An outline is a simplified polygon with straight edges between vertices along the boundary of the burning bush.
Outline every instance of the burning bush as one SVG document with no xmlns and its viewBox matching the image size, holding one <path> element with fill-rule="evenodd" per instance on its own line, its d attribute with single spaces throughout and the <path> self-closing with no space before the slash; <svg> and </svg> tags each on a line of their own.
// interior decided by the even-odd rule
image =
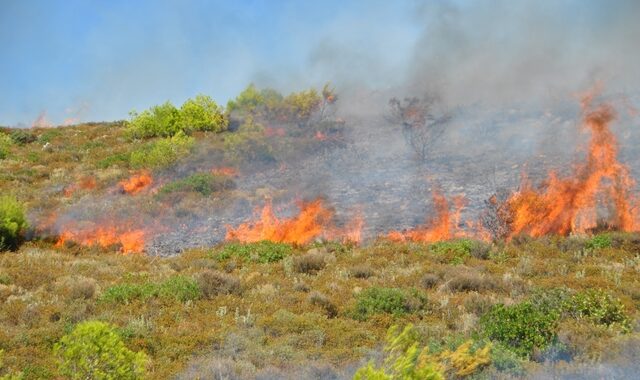
<svg viewBox="0 0 640 380">
<path fill-rule="evenodd" d="M 28 227 L 28 223 L 25 216 L 23 205 L 14 197 L 4 195 L 6 196 L 0 196 L 0 251 L 10 249 L 12 250 L 17 248 L 23 239 L 23 234 Z"/>
<path fill-rule="evenodd" d="M 146 168 L 161 168 L 169 166 L 186 154 L 190 151 L 194 143 L 194 139 L 182 133 L 178 133 L 172 137 L 157 140 L 147 143 L 131 153 L 129 158 L 130 166 L 137 169 Z"/>
<path fill-rule="evenodd" d="M 141 173 L 134 175 L 128 179 L 118 182 L 122 189 L 122 191 L 128 194 L 136 194 L 140 192 L 149 186 L 153 183 L 153 179 L 150 173 L 146 171 L 142 171 Z"/>
</svg>

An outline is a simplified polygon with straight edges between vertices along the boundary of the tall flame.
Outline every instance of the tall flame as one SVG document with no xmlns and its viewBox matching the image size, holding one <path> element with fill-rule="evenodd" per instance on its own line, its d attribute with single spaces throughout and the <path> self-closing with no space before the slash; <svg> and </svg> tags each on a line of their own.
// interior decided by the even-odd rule
<svg viewBox="0 0 640 380">
<path fill-rule="evenodd" d="M 611 105 L 606 103 L 594 104 L 595 91 L 583 96 L 581 103 L 583 114 L 582 126 L 591 133 L 586 160 L 578 165 L 572 175 L 562 179 L 552 171 L 542 189 L 534 189 L 525 176 L 520 191 L 513 194 L 508 201 L 508 206 L 511 213 L 511 236 L 521 233 L 526 233 L 535 237 L 553 233 L 559 234 L 584 233 L 596 227 L 598 222 L 598 212 L 603 206 L 609 209 L 607 224 L 623 231 L 634 231 L 638 229 L 637 204 L 631 192 L 636 183 L 630 176 L 628 168 L 617 160 L 618 143 L 609 126 L 616 117 L 615 111 Z"/>
<path fill-rule="evenodd" d="M 458 237 L 466 236 L 466 234 L 459 226 L 461 213 L 466 201 L 463 196 L 457 196 L 453 198 L 453 210 L 451 210 L 448 199 L 440 191 L 434 190 L 432 195 L 435 208 L 435 215 L 426 224 L 407 231 L 392 231 L 388 233 L 388 238 L 395 241 L 410 241 L 433 242 L 452 239 Z"/>
<path fill-rule="evenodd" d="M 235 228 L 227 226 L 226 240 L 237 240 L 243 242 L 255 242 L 265 240 L 297 244 L 304 244 L 317 237 L 321 236 L 325 230 L 333 214 L 330 210 L 325 209 L 321 200 L 318 199 L 311 202 L 301 204 L 299 214 L 293 217 L 280 219 L 274 214 L 272 204 L 270 201 L 265 204 L 260 213 L 260 217 L 258 221 L 244 223 Z"/>
</svg>

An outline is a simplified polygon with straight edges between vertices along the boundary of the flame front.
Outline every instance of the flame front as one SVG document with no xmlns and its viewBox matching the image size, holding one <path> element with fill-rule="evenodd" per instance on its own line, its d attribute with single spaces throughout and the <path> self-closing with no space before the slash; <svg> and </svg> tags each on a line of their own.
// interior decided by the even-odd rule
<svg viewBox="0 0 640 380">
<path fill-rule="evenodd" d="M 128 194 L 135 194 L 145 189 L 153 183 L 153 179 L 149 172 L 144 171 L 139 174 L 133 176 L 126 180 L 119 182 L 119 184 L 123 191 Z"/>
<path fill-rule="evenodd" d="M 583 97 L 581 102 L 583 113 L 583 127 L 591 133 L 587 159 L 578 165 L 572 175 L 566 178 L 560 178 L 553 171 L 540 191 L 535 189 L 525 177 L 520 191 L 515 193 L 507 202 L 511 215 L 510 225 L 511 229 L 511 237 L 522 232 L 535 237 L 552 234 L 584 233 L 597 227 L 599 208 L 605 207 L 610 211 L 606 221 L 609 226 L 625 231 L 634 231 L 638 230 L 637 205 L 632 193 L 635 184 L 629 173 L 628 168 L 617 160 L 618 148 L 617 141 L 609 126 L 616 116 L 613 107 L 606 103 L 593 105 L 595 94 L 593 92 Z"/>
<path fill-rule="evenodd" d="M 453 210 L 450 209 L 449 201 L 446 198 L 440 191 L 435 190 L 432 195 L 435 208 L 435 215 L 426 224 L 407 231 L 392 231 L 388 233 L 387 237 L 392 240 L 397 241 L 408 241 L 433 242 L 447 240 L 467 235 L 459 226 L 461 213 L 466 201 L 463 196 L 457 196 L 453 198 Z"/>
<path fill-rule="evenodd" d="M 59 236 L 56 246 L 61 248 L 68 241 L 72 241 L 78 244 L 86 246 L 98 246 L 106 248 L 118 245 L 122 253 L 126 254 L 143 252 L 145 245 L 145 231 L 141 229 L 136 229 L 120 228 L 104 223 L 100 225 L 91 223 L 82 226 L 78 225 L 71 225 L 65 226 Z"/>
</svg>

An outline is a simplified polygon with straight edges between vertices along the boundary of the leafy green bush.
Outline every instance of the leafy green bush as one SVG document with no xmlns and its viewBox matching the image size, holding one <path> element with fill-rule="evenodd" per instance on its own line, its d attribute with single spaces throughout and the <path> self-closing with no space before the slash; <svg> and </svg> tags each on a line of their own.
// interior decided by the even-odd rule
<svg viewBox="0 0 640 380">
<path fill-rule="evenodd" d="M 262 125 L 255 123 L 251 117 L 247 117 L 237 131 L 226 136 L 224 140 L 224 153 L 227 159 L 232 161 L 267 162 L 274 162 L 275 159 L 272 147 L 265 138 L 264 129 Z"/>
<path fill-rule="evenodd" d="M 489 312 L 481 317 L 480 325 L 486 337 L 500 343 L 509 348 L 520 357 L 528 358 L 535 348 L 544 349 L 550 346 L 557 339 L 556 330 L 560 314 L 553 312 L 546 312 L 537 308 L 529 300 L 510 306 L 506 306 L 502 304 L 495 305 Z"/>
<path fill-rule="evenodd" d="M 14 144 L 11 138 L 7 135 L 3 133 L 0 133 L 0 160 L 5 158 L 8 156 L 10 147 Z"/>
<path fill-rule="evenodd" d="M 127 348 L 112 326 L 98 321 L 87 321 L 78 324 L 70 334 L 63 336 L 59 342 L 54 347 L 54 354 L 60 358 L 59 370 L 61 374 L 70 379 L 142 379 L 145 373 L 146 355 L 142 352 L 133 352 Z"/>
<path fill-rule="evenodd" d="M 197 173 L 183 179 L 172 182 L 163 186 L 158 193 L 165 194 L 177 192 L 193 192 L 202 194 L 204 196 L 208 196 L 215 192 L 231 188 L 233 187 L 233 183 L 227 177 L 204 173 Z"/>
<path fill-rule="evenodd" d="M 150 298 L 159 297 L 165 299 L 173 299 L 177 301 L 184 302 L 201 298 L 202 294 L 197 282 L 193 278 L 182 276 L 173 276 L 163 282 L 159 283 L 129 284 L 120 284 L 112 286 L 106 289 L 100 297 L 100 301 L 108 303 L 118 303 L 127 304 L 135 300 L 140 300 L 144 301 Z"/>
<path fill-rule="evenodd" d="M 22 234 L 28 227 L 28 223 L 26 219 L 23 205 L 14 197 L 5 195 L 6 196 L 0 196 L 0 251 L 9 249 L 12 250 L 17 248 L 23 239 L 22 238 Z"/>
<path fill-rule="evenodd" d="M 625 331 L 630 331 L 631 325 L 631 321 L 625 310 L 624 306 L 621 302 L 602 290 L 596 289 L 591 289 L 578 293 L 568 301 L 565 310 L 573 317 L 579 319 L 586 319 L 591 321 L 596 324 L 611 327 L 617 327 Z"/>
<path fill-rule="evenodd" d="M 10 137 L 13 142 L 14 143 L 18 145 L 24 145 L 35 141 L 36 137 L 30 133 L 27 132 L 21 129 L 16 129 L 10 133 Z"/>
<path fill-rule="evenodd" d="M 355 315 L 356 319 L 364 320 L 375 314 L 384 313 L 399 315 L 406 314 L 409 310 L 409 305 L 407 305 L 407 297 L 402 290 L 395 288 L 372 287 L 365 290 L 358 295 L 355 308 Z"/>
<path fill-rule="evenodd" d="M 172 298 L 178 301 L 183 302 L 195 300 L 201 298 L 202 294 L 196 280 L 185 276 L 173 276 L 159 285 L 158 288 L 158 296 L 164 298 L 168 299 Z"/>
<path fill-rule="evenodd" d="M 132 168 L 140 169 L 143 168 L 160 168 L 169 166 L 190 151 L 194 143 L 194 139 L 180 132 L 173 137 L 161 139 L 145 144 L 137 150 L 131 153 L 129 160 Z"/>
<path fill-rule="evenodd" d="M 225 245 L 217 255 L 217 260 L 225 260 L 233 257 L 254 262 L 263 263 L 268 263 L 277 262 L 281 260 L 292 253 L 293 249 L 291 245 L 284 243 L 280 243 L 268 241 L 259 241 L 261 242 L 249 243 L 230 243 Z"/>
<path fill-rule="evenodd" d="M 608 248 L 612 246 L 612 239 L 610 234 L 605 233 L 603 234 L 596 235 L 592 237 L 586 242 L 585 247 L 589 249 L 601 249 Z"/>
<path fill-rule="evenodd" d="M 130 161 L 130 154 L 123 153 L 119 153 L 107 157 L 97 162 L 97 167 L 104 169 L 108 168 L 115 165 L 120 164 L 127 166 Z"/>
<path fill-rule="evenodd" d="M 227 104 L 227 110 L 230 112 L 237 112 L 242 111 L 249 112 L 253 112 L 255 109 L 264 104 L 265 99 L 262 93 L 258 90 L 254 84 L 251 84 L 246 88 L 233 100 L 229 100 Z"/>
<path fill-rule="evenodd" d="M 155 106 L 138 114 L 135 110 L 130 113 L 131 119 L 128 125 L 127 130 L 128 135 L 133 138 L 168 137 L 173 136 L 181 130 L 179 124 L 180 120 L 180 112 L 174 105 L 169 102 L 165 102 L 164 104 Z"/>
<path fill-rule="evenodd" d="M 128 124 L 127 130 L 127 134 L 132 138 L 170 137 L 175 135 L 180 132 L 188 134 L 193 131 L 209 131 L 220 132 L 226 130 L 228 126 L 228 122 L 223 113 L 223 111 L 210 97 L 203 95 L 198 95 L 193 99 L 189 99 L 178 109 L 168 101 L 161 105 L 154 106 L 140 113 L 133 111 L 130 113 L 131 119 Z"/>
<path fill-rule="evenodd" d="M 206 131 L 221 132 L 227 129 L 228 125 L 228 121 L 223 114 L 222 110 L 210 97 L 203 95 L 198 95 L 193 99 L 189 99 L 182 104 L 180 111 L 180 129 L 187 133 L 193 130 L 202 131 Z"/>
<path fill-rule="evenodd" d="M 430 251 L 436 254 L 446 256 L 450 259 L 450 264 L 462 264 L 466 258 L 470 257 L 472 252 L 476 248 L 476 243 L 474 240 L 466 239 L 457 239 L 459 240 L 443 241 L 434 243 L 429 246 Z"/>
</svg>

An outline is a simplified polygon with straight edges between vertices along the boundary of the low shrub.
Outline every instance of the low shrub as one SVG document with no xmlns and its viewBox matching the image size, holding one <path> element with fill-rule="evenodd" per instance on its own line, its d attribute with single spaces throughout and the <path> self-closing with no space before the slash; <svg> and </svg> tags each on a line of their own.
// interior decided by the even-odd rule
<svg viewBox="0 0 640 380">
<path fill-rule="evenodd" d="M 373 270 L 369 265 L 363 264 L 358 264 L 360 265 L 353 266 L 350 270 L 350 272 L 351 276 L 355 278 L 366 279 L 374 275 L 374 271 Z"/>
<path fill-rule="evenodd" d="M 465 259 L 471 256 L 472 251 L 477 247 L 478 242 L 468 239 L 459 239 L 457 240 L 436 242 L 429 246 L 430 251 L 438 255 L 445 256 L 450 263 L 455 265 L 464 263 Z M 488 252 L 486 254 L 488 257 Z"/>
<path fill-rule="evenodd" d="M 197 173 L 183 179 L 172 182 L 163 186 L 158 193 L 163 194 L 167 194 L 177 192 L 191 192 L 198 193 L 204 196 L 208 196 L 215 192 L 233 188 L 233 182 L 224 176 L 220 176 L 207 173 Z"/>
<path fill-rule="evenodd" d="M 120 303 L 127 304 L 135 300 L 139 300 L 144 301 L 150 298 L 158 297 L 166 299 L 173 299 L 177 301 L 184 302 L 194 300 L 201 298 L 202 294 L 197 282 L 193 279 L 189 277 L 179 275 L 171 277 L 163 282 L 159 283 L 127 284 L 121 284 L 112 286 L 106 289 L 100 297 L 100 301 L 110 303 Z"/>
<path fill-rule="evenodd" d="M 179 133 L 174 136 L 153 141 L 145 144 L 130 154 L 129 158 L 130 166 L 135 169 L 150 168 L 161 168 L 169 166 L 182 157 L 189 153 L 194 143 L 194 139 L 182 133 Z"/>
<path fill-rule="evenodd" d="M 62 337 L 54 347 L 54 354 L 60 358 L 59 369 L 61 374 L 70 379 L 140 379 L 144 377 L 147 358 L 143 352 L 134 352 L 127 348 L 113 327 L 105 323 L 97 321 L 86 321 L 77 325 L 72 332 Z"/>
<path fill-rule="evenodd" d="M 1 160 L 7 157 L 9 153 L 9 150 L 13 143 L 12 139 L 7 135 L 3 133 L 0 133 L 0 160 Z"/>
<path fill-rule="evenodd" d="M 15 197 L 5 195 L 0 197 L 0 251 L 7 250 L 15 250 L 23 240 L 23 235 L 28 227 L 23 204 L 18 201 Z"/>
<path fill-rule="evenodd" d="M 597 289 L 590 289 L 579 293 L 566 302 L 565 310 L 573 317 L 577 319 L 586 319 L 598 325 L 603 325 L 609 327 L 617 327 L 626 332 L 631 330 L 631 321 L 625 310 L 624 306 L 619 299 L 614 298 L 604 291 Z"/>
<path fill-rule="evenodd" d="M 494 279 L 474 272 L 467 272 L 458 274 L 449 279 L 446 283 L 447 290 L 458 292 L 467 292 L 471 291 L 480 292 L 487 290 L 495 290 L 498 286 Z"/>
<path fill-rule="evenodd" d="M 14 144 L 19 145 L 23 145 L 34 142 L 37 138 L 32 134 L 24 130 L 20 129 L 17 129 L 12 131 L 9 135 Z"/>
<path fill-rule="evenodd" d="M 396 315 L 401 315 L 409 312 L 409 307 L 407 304 L 407 296 L 402 290 L 395 288 L 372 287 L 361 292 L 357 297 L 355 309 L 355 315 L 356 319 L 364 320 L 375 314 L 384 313 Z"/>
<path fill-rule="evenodd" d="M 268 263 L 277 262 L 290 255 L 293 251 L 293 249 L 291 245 L 284 243 L 279 243 L 268 241 L 259 241 L 261 242 L 247 243 L 227 243 L 217 255 L 217 260 L 225 260 L 231 258 L 236 258 L 249 261 L 261 263 Z"/>
<path fill-rule="evenodd" d="M 330 301 L 327 296 L 321 293 L 313 291 L 309 296 L 308 299 L 311 304 L 321 307 L 326 313 L 329 318 L 333 318 L 338 315 L 338 311 L 337 306 Z"/>
<path fill-rule="evenodd" d="M 556 331 L 559 318 L 559 314 L 552 312 L 548 313 L 537 308 L 529 301 L 525 301 L 518 304 L 507 306 L 500 304 L 493 306 L 489 312 L 481 317 L 480 324 L 483 332 L 487 338 L 500 343 L 509 348 L 521 358 L 529 358 L 535 349 L 543 350 L 550 346 L 557 338 Z"/>
<path fill-rule="evenodd" d="M 179 122 L 180 129 L 185 132 L 198 131 L 203 131 L 222 132 L 228 128 L 228 119 L 224 116 L 222 108 L 217 105 L 210 97 L 203 95 L 198 95 L 193 99 L 189 99 L 183 103 L 180 109 Z"/>
<path fill-rule="evenodd" d="M 432 273 L 428 273 L 424 275 L 423 275 L 421 279 L 420 280 L 420 284 L 423 288 L 428 289 L 434 288 L 440 281 L 441 280 L 440 276 L 437 275 Z"/>
<path fill-rule="evenodd" d="M 308 253 L 300 256 L 294 257 L 293 262 L 293 268 L 296 272 L 301 273 L 312 274 L 317 272 L 323 269 L 326 265 L 325 259 L 325 255 L 321 253 Z"/>
<path fill-rule="evenodd" d="M 196 279 L 199 289 L 206 298 L 213 298 L 218 295 L 223 294 L 239 294 L 241 290 L 240 280 L 233 276 L 218 271 L 206 270 L 199 273 Z"/>
<path fill-rule="evenodd" d="M 607 233 L 595 235 L 585 242 L 585 247 L 589 249 L 599 249 L 610 248 L 612 245 L 612 239 L 611 235 Z"/>
<path fill-rule="evenodd" d="M 91 299 L 94 297 L 96 290 L 96 284 L 95 280 L 90 279 L 81 277 L 72 282 L 69 287 L 69 296 L 73 299 L 77 299 L 86 300 Z"/>
</svg>

